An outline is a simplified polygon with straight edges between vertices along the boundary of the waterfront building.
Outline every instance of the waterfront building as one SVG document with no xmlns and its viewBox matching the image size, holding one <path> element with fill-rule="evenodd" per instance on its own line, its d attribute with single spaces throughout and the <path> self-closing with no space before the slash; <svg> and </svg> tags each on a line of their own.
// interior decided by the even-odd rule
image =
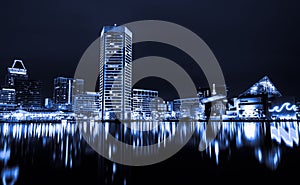
<svg viewBox="0 0 300 185">
<path fill-rule="evenodd" d="M 204 111 L 205 112 L 200 114 L 200 119 L 207 119 L 211 117 L 212 116 L 216 116 L 219 118 L 225 114 L 227 101 L 227 95 L 228 89 L 226 85 L 224 84 L 212 84 L 212 88 L 206 87 L 198 88 L 197 94 L 200 102 L 200 106 L 202 111 Z"/>
<path fill-rule="evenodd" d="M 158 91 L 141 89 L 133 89 L 132 92 L 132 107 L 133 115 L 135 115 L 135 118 L 144 119 L 148 119 L 152 116 L 152 112 L 157 110 L 157 106 L 155 104 L 155 99 L 159 98 L 158 97 Z"/>
<path fill-rule="evenodd" d="M 84 92 L 84 80 L 82 79 L 76 79 L 64 77 L 58 77 L 54 79 L 54 84 L 53 99 L 54 107 L 58 110 L 68 111 L 72 111 L 73 109 L 73 102 L 74 96 L 75 94 L 79 94 Z"/>
<path fill-rule="evenodd" d="M 100 104 L 99 99 L 100 101 L 100 97 L 99 93 L 95 92 L 83 92 L 85 93 L 76 94 L 74 98 L 74 112 L 77 116 L 81 116 L 83 117 L 85 116 L 87 117 L 94 116 L 92 117 L 99 116 Z"/>
<path fill-rule="evenodd" d="M 73 88 L 73 83 L 74 79 L 72 78 L 60 77 L 58 77 L 54 79 L 54 83 L 53 100 L 54 105 L 57 110 L 64 110 L 71 111 L 72 109 L 72 102 Z"/>
<path fill-rule="evenodd" d="M 200 102 L 200 98 L 198 97 L 194 98 L 176 99 L 174 101 L 174 109 L 177 118 L 186 118 L 199 119 L 203 117 L 204 115 L 204 104 L 201 104 Z"/>
<path fill-rule="evenodd" d="M 261 118 L 270 119 L 296 119 L 297 106 L 296 106 L 294 97 L 287 97 L 282 95 L 273 84 L 268 76 L 265 76 L 247 90 L 238 96 L 237 100 L 237 112 L 239 118 L 253 119 L 253 118 L 257 119 Z"/>
<path fill-rule="evenodd" d="M 33 110 L 37 110 L 41 108 L 41 92 L 42 84 L 40 81 L 34 80 L 29 79 L 27 72 L 27 70 L 24 65 L 22 60 L 14 60 L 14 62 L 11 68 L 8 68 L 8 73 L 6 77 L 6 81 L 5 85 L 6 89 L 14 89 L 15 91 L 15 103 L 18 107 L 22 109 Z"/>
<path fill-rule="evenodd" d="M 103 119 L 131 119 L 131 106 L 132 76 L 132 33 L 127 27 L 123 26 L 115 26 L 104 26 L 101 32 L 100 39 L 100 57 L 99 80 L 99 84 L 100 100 L 102 116 Z"/>
</svg>

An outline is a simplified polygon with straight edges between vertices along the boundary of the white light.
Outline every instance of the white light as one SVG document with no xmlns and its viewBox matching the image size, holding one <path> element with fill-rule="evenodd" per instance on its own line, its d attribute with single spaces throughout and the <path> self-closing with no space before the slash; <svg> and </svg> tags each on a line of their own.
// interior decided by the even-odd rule
<svg viewBox="0 0 300 185">
<path fill-rule="evenodd" d="M 215 148 L 216 162 L 218 164 L 219 148 L 219 145 L 217 141 L 216 141 L 214 146 Z"/>
<path fill-rule="evenodd" d="M 247 139 L 251 140 L 255 139 L 256 133 L 256 127 L 255 123 L 245 123 L 244 126 L 244 132 Z"/>
<path fill-rule="evenodd" d="M 262 153 L 261 149 L 258 149 L 257 153 L 258 151 L 258 158 L 259 162 L 262 162 Z"/>
<path fill-rule="evenodd" d="M 276 112 L 274 111 L 278 112 L 281 112 L 284 108 L 289 111 L 294 110 L 292 111 L 296 111 L 297 109 L 296 105 L 292 105 L 290 106 L 291 103 L 287 102 L 286 102 L 282 104 L 280 108 L 278 107 L 280 106 L 276 106 L 271 109 L 269 109 L 269 112 Z"/>
</svg>

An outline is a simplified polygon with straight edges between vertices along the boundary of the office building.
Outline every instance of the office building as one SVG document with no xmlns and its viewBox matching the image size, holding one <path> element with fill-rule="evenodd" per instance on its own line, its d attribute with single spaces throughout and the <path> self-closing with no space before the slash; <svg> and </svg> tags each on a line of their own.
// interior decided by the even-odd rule
<svg viewBox="0 0 300 185">
<path fill-rule="evenodd" d="M 204 105 L 200 103 L 200 98 L 198 97 L 194 98 L 176 99 L 175 99 L 173 103 L 174 103 L 174 109 L 177 118 L 186 118 L 199 119 L 203 117 L 204 115 Z"/>
<path fill-rule="evenodd" d="M 53 102 L 56 109 L 59 110 L 71 111 L 73 110 L 72 108 L 74 100 L 74 95 L 84 93 L 84 80 L 82 79 L 77 79 L 62 77 L 58 77 L 54 79 L 54 89 Z"/>
<path fill-rule="evenodd" d="M 92 116 L 94 117 L 99 115 L 100 106 L 100 102 L 99 101 L 100 97 L 99 93 L 95 92 L 84 92 L 86 93 L 77 94 L 75 95 L 74 100 L 74 111 L 77 115 L 78 116 L 88 117 Z"/>
<path fill-rule="evenodd" d="M 113 25 L 115 26 L 107 26 L 103 27 L 100 37 L 100 55 L 99 84 L 100 100 L 102 115 L 102 119 L 130 119 L 131 107 L 132 74 L 132 32 L 126 27 Z"/>
<path fill-rule="evenodd" d="M 36 110 L 41 108 L 41 92 L 42 84 L 40 81 L 34 80 L 29 79 L 27 72 L 27 70 L 24 65 L 22 61 L 23 60 L 14 60 L 14 62 L 11 68 L 8 68 L 8 73 L 6 77 L 6 83 L 5 85 L 7 89 L 15 89 L 15 102 L 18 107 L 22 109 L 32 110 Z"/>
<path fill-rule="evenodd" d="M 151 117 L 152 111 L 156 111 L 157 109 L 157 107 L 155 103 L 154 103 L 156 98 L 157 100 L 158 96 L 158 91 L 149 90 L 141 89 L 133 89 L 132 92 L 132 108 L 133 114 L 137 116 L 142 119 L 147 119 Z"/>
<path fill-rule="evenodd" d="M 0 90 L 0 109 L 3 110 L 11 110 L 15 108 L 16 108 L 16 106 L 15 102 L 16 96 L 15 89 L 2 88 L 2 90 Z"/>
<path fill-rule="evenodd" d="M 62 110 L 71 111 L 72 109 L 72 104 L 73 86 L 73 78 L 59 77 L 58 77 L 54 79 L 54 90 L 53 101 L 54 105 L 57 110 Z"/>
</svg>

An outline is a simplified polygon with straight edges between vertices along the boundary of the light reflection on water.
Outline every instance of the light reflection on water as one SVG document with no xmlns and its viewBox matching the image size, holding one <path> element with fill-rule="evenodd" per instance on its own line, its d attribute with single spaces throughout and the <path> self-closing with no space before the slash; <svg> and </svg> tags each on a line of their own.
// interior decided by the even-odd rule
<svg viewBox="0 0 300 185">
<path fill-rule="evenodd" d="M 0 124 L 0 162 L 1 178 L 2 184 L 13 184 L 18 180 L 19 174 L 26 170 L 26 166 L 40 165 L 41 161 L 45 165 L 53 168 L 70 170 L 81 167 L 85 160 L 95 153 L 86 142 L 85 139 L 90 143 L 97 142 L 102 148 L 107 138 L 109 133 L 122 142 L 135 147 L 142 146 L 152 146 L 158 143 L 155 147 L 144 147 L 143 151 L 137 151 L 133 153 L 135 157 L 139 155 L 153 155 L 157 153 L 166 146 L 166 142 L 170 141 L 176 135 L 183 139 L 188 133 L 196 131 L 187 146 L 197 148 L 199 153 L 204 154 L 199 156 L 207 156 L 213 160 L 220 166 L 222 162 L 221 157 L 223 155 L 230 159 L 232 152 L 238 153 L 240 148 L 246 148 L 253 152 L 254 156 L 260 164 L 264 164 L 270 170 L 276 170 L 280 164 L 284 147 L 290 149 L 299 145 L 299 126 L 297 122 L 228 122 L 218 123 L 220 127 L 216 138 L 208 143 L 206 150 L 202 151 L 201 146 L 206 140 L 206 132 L 208 125 L 204 122 L 194 122 L 186 124 L 176 133 L 176 129 L 180 123 L 172 122 L 155 123 L 151 122 L 118 124 L 120 123 L 97 123 L 93 122 L 67 123 L 65 122 L 61 124 L 43 123 L 30 123 L 26 124 L 6 123 Z M 99 171 L 106 171 L 99 176 L 101 184 L 112 184 L 117 181 L 123 184 L 128 184 L 128 179 L 130 168 L 111 162 L 106 162 L 102 158 L 97 167 Z M 110 157 L 117 153 L 115 145 L 107 144 L 105 150 Z M 182 145 L 183 143 L 179 140 L 173 144 Z M 87 138 L 82 135 L 87 133 L 89 133 Z"/>
</svg>

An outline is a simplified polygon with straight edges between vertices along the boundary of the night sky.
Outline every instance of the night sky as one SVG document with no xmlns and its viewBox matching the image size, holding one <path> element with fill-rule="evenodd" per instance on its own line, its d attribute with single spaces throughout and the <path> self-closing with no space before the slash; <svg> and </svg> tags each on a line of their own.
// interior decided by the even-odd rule
<svg viewBox="0 0 300 185">
<path fill-rule="evenodd" d="M 86 48 L 99 36 L 99 32 L 103 26 L 116 24 L 120 25 L 133 21 L 151 19 L 169 21 L 183 26 L 194 32 L 205 41 L 212 51 L 221 65 L 229 91 L 229 96 L 238 95 L 264 76 L 267 75 L 283 95 L 300 97 L 299 73 L 300 61 L 300 26 L 299 1 L 266 0 L 228 1 L 162 0 L 142 1 L 138 0 L 108 1 L 91 0 L 93 1 L 59 0 L 44 1 L 36 0 L 26 1 L 22 0 L 0 1 L 0 80 L 3 85 L 6 68 L 12 65 L 14 59 L 23 59 L 31 79 L 39 79 L 44 83 L 43 92 L 44 97 L 52 97 L 53 79 L 58 76 L 73 77 L 77 65 Z M 133 46 L 133 57 L 137 58 L 146 56 L 157 55 L 171 59 L 179 63 L 184 69 L 188 70 L 197 86 L 206 86 L 206 81 L 201 70 L 190 65 L 192 59 L 184 53 L 170 46 L 154 43 L 142 43 Z M 171 86 L 166 84 L 163 80 L 149 79 L 140 83 L 138 87 L 157 89 L 165 98 Z M 174 98 L 172 92 L 168 98 Z"/>
</svg>

